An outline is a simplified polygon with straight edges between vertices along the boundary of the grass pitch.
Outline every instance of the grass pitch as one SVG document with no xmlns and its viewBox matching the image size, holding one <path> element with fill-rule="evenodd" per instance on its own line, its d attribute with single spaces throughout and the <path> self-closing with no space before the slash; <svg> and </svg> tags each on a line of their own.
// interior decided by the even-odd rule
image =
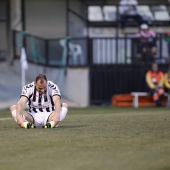
<svg viewBox="0 0 170 170">
<path fill-rule="evenodd" d="M 98 107 L 89 107 L 91 108 L 77 109 L 70 109 L 66 119 L 62 122 L 58 128 L 52 129 L 45 129 L 41 128 L 33 129 L 22 129 L 15 123 L 13 119 L 5 119 L 11 117 L 9 111 L 5 110 L 0 110 L 0 170 L 28 170 L 32 169 L 39 170 L 55 169 L 60 170 L 170 170 L 170 108 L 142 108 L 138 109 L 128 108 Z"/>
</svg>

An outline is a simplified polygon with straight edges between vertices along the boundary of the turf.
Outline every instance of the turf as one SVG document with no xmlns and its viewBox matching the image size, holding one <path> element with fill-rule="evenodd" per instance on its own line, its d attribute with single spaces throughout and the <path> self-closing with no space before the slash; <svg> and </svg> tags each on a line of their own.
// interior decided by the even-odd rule
<svg viewBox="0 0 170 170">
<path fill-rule="evenodd" d="M 58 128 L 52 129 L 45 129 L 41 128 L 33 129 L 25 129 L 19 128 L 17 124 L 11 119 L 4 120 L 3 118 L 9 118 L 11 114 L 6 110 L 0 110 L 0 170 L 22 170 L 39 169 L 44 170 L 48 169 L 67 170 L 170 170 L 170 108 L 142 108 L 138 109 L 128 108 L 98 107 L 89 107 L 91 108 L 76 109 L 72 108 L 64 121 L 60 125 Z"/>
</svg>

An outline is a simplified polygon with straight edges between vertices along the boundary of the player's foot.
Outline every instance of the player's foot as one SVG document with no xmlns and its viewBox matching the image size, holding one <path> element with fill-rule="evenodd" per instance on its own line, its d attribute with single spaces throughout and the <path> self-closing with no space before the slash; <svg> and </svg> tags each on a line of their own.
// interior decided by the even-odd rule
<svg viewBox="0 0 170 170">
<path fill-rule="evenodd" d="M 35 128 L 37 127 L 33 124 L 28 122 L 24 122 L 23 124 L 23 128 L 29 129 L 31 128 Z"/>
<path fill-rule="evenodd" d="M 37 127 L 33 124 L 32 123 L 31 128 L 35 128 Z"/>
<path fill-rule="evenodd" d="M 44 128 L 54 128 L 55 126 L 55 125 L 53 121 L 49 121 L 51 122 L 45 123 L 47 124 L 42 127 Z"/>
<path fill-rule="evenodd" d="M 28 122 L 24 122 L 23 124 L 23 128 L 30 129 L 32 125 L 32 124 Z"/>
</svg>

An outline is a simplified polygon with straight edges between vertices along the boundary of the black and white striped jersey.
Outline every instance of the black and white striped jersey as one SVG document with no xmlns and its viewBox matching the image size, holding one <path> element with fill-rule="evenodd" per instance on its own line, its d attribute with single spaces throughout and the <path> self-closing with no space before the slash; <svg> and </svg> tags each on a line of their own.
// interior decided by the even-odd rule
<svg viewBox="0 0 170 170">
<path fill-rule="evenodd" d="M 29 84 L 24 86 L 22 92 L 21 96 L 24 96 L 28 98 L 29 112 L 36 112 L 34 113 L 41 112 L 50 112 L 54 110 L 54 103 L 52 99 L 53 96 L 57 95 L 61 97 L 60 92 L 58 86 L 51 81 L 48 81 L 47 83 L 47 87 L 45 93 L 41 95 L 36 89 L 36 87 L 33 82 Z"/>
</svg>

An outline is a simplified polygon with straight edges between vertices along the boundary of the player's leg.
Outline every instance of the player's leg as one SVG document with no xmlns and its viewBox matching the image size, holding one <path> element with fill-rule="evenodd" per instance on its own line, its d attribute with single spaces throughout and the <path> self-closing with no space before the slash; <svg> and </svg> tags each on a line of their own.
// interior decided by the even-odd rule
<svg viewBox="0 0 170 170">
<path fill-rule="evenodd" d="M 31 115 L 27 112 L 23 110 L 21 116 L 22 117 L 24 117 L 28 122 L 33 123 L 34 120 L 33 119 Z M 13 105 L 10 107 L 10 111 L 12 116 L 17 123 L 16 114 L 17 105 Z"/>
<path fill-rule="evenodd" d="M 161 106 L 161 101 L 160 103 L 159 95 L 157 90 L 153 90 L 154 92 L 153 93 L 153 97 L 152 95 L 153 99 L 154 103 L 155 102 L 157 106 Z"/>
<path fill-rule="evenodd" d="M 165 97 L 165 91 L 163 87 L 161 87 L 158 89 L 159 99 L 162 104 L 162 101 Z"/>
<path fill-rule="evenodd" d="M 68 110 L 68 104 L 67 103 L 63 103 L 61 104 L 60 115 L 60 122 L 64 120 L 67 114 Z M 54 113 L 53 113 L 50 115 L 49 116 L 47 120 L 47 124 L 50 123 L 51 124 L 50 127 L 54 127 L 54 124 L 53 119 Z M 56 128 L 58 126 L 57 124 Z"/>
<path fill-rule="evenodd" d="M 67 114 L 68 110 L 68 104 L 66 103 L 62 103 L 60 111 L 60 121 L 63 121 L 65 118 Z"/>
<path fill-rule="evenodd" d="M 17 123 L 16 114 L 16 108 L 17 106 L 16 105 L 12 105 L 10 108 L 10 111 L 12 116 Z"/>
<path fill-rule="evenodd" d="M 67 103 L 63 103 L 61 104 L 60 115 L 60 122 L 63 121 L 67 114 L 68 110 L 68 104 Z M 48 122 L 52 120 L 53 120 L 54 113 L 53 113 L 49 116 L 48 121 Z"/>
</svg>

